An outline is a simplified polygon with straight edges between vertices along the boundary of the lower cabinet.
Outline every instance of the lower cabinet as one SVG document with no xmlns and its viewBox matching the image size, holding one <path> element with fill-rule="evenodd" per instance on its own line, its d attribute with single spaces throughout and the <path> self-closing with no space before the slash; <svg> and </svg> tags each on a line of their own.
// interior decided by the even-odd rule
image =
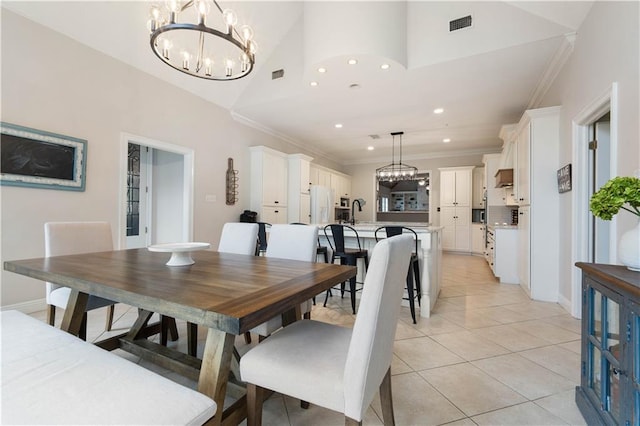
<svg viewBox="0 0 640 426">
<path fill-rule="evenodd" d="M 619 425 L 640 425 L 640 272 L 633 272 L 622 266 L 579 263 L 575 265 L 582 269 L 581 383 L 576 389 L 576 401 L 580 410 L 588 424 Z"/>
<path fill-rule="evenodd" d="M 288 223 L 287 211 L 287 207 L 281 207 L 263 206 L 259 214 L 259 220 L 262 222 L 266 222 L 272 224 L 284 224 Z"/>
<path fill-rule="evenodd" d="M 473 223 L 472 228 L 472 237 L 471 235 L 472 242 L 472 254 L 483 254 L 485 250 L 485 225 L 483 224 Z"/>
<path fill-rule="evenodd" d="M 443 250 L 471 252 L 471 220 L 469 207 L 441 207 L 440 219 L 440 223 L 443 228 Z"/>
</svg>

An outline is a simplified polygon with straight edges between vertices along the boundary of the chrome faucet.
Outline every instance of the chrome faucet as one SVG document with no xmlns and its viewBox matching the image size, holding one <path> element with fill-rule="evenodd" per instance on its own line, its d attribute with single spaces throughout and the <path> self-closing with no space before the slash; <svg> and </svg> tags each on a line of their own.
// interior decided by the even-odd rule
<svg viewBox="0 0 640 426">
<path fill-rule="evenodd" d="M 362 210 L 362 206 L 366 204 L 365 200 L 361 198 L 357 198 L 359 199 L 354 199 L 352 203 L 351 218 L 351 224 L 355 226 L 355 205 L 357 202 L 358 206 L 358 211 L 361 212 Z"/>
</svg>

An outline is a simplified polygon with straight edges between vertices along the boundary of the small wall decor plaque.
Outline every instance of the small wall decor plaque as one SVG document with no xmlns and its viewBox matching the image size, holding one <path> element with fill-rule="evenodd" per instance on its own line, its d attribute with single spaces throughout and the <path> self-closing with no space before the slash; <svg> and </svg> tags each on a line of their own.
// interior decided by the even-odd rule
<svg viewBox="0 0 640 426">
<path fill-rule="evenodd" d="M 558 192 L 561 193 L 571 191 L 572 187 L 571 174 L 571 164 L 567 164 L 567 165 L 558 170 L 557 172 Z"/>
<path fill-rule="evenodd" d="M 1 122 L 0 127 L 0 184 L 11 186 L 21 186 L 65 190 L 84 191 L 85 187 L 87 141 L 76 138 Z"/>
</svg>

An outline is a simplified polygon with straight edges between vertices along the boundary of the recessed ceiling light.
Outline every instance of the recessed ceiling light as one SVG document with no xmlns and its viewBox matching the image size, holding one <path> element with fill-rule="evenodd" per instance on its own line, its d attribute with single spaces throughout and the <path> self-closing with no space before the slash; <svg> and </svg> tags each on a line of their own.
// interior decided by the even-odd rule
<svg viewBox="0 0 640 426">
<path fill-rule="evenodd" d="M 318 67 L 318 72 L 321 73 L 326 73 L 327 70 L 325 69 L 327 68 L 321 67 L 319 69 Z"/>
<path fill-rule="evenodd" d="M 314 87 L 318 86 L 318 82 L 314 81 L 312 81 L 311 83 L 310 81 L 310 86 Z"/>
<path fill-rule="evenodd" d="M 444 140 L 443 138 L 443 143 L 448 143 L 452 140 L 449 138 L 445 138 Z"/>
<path fill-rule="evenodd" d="M 359 62 L 355 59 L 349 59 L 348 62 L 349 65 L 354 65 L 358 63 Z"/>
<path fill-rule="evenodd" d="M 366 148 L 370 151 L 374 150 L 375 148 L 373 146 L 369 146 Z"/>
<path fill-rule="evenodd" d="M 440 114 L 444 112 L 444 109 L 442 108 L 437 108 L 432 111 L 436 114 Z"/>
<path fill-rule="evenodd" d="M 383 63 L 380 67 L 382 68 L 380 69 L 386 70 L 390 68 L 390 65 L 386 63 L 384 65 Z"/>
<path fill-rule="evenodd" d="M 339 123 L 337 124 L 335 124 L 335 128 L 339 128 L 338 129 L 343 127 L 343 125 Z"/>
</svg>

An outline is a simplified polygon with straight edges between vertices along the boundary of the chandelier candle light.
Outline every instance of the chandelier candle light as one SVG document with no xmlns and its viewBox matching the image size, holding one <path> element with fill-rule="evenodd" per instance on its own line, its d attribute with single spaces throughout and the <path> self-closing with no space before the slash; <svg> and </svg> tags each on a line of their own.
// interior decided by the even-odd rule
<svg viewBox="0 0 640 426">
<path fill-rule="evenodd" d="M 392 162 L 385 166 L 376 169 L 376 177 L 378 181 L 397 181 L 416 180 L 418 172 L 417 168 L 406 164 L 402 163 L 402 136 L 405 132 L 391 132 L 392 140 Z M 399 135 L 399 162 L 395 163 L 395 137 Z"/>
<path fill-rule="evenodd" d="M 223 81 L 239 79 L 248 75 L 254 67 L 257 46 L 253 38 L 253 31 L 247 24 L 236 28 L 237 18 L 234 12 L 228 9 L 223 10 L 215 0 L 168 0 L 163 7 L 156 5 L 151 6 L 148 27 L 150 34 L 150 44 L 153 51 L 159 59 L 173 68 L 192 76 L 206 79 Z M 209 18 L 218 18 L 220 30 L 207 26 Z M 209 16 L 212 4 L 219 12 L 219 16 Z M 197 23 L 188 23 L 189 19 Z"/>
</svg>

